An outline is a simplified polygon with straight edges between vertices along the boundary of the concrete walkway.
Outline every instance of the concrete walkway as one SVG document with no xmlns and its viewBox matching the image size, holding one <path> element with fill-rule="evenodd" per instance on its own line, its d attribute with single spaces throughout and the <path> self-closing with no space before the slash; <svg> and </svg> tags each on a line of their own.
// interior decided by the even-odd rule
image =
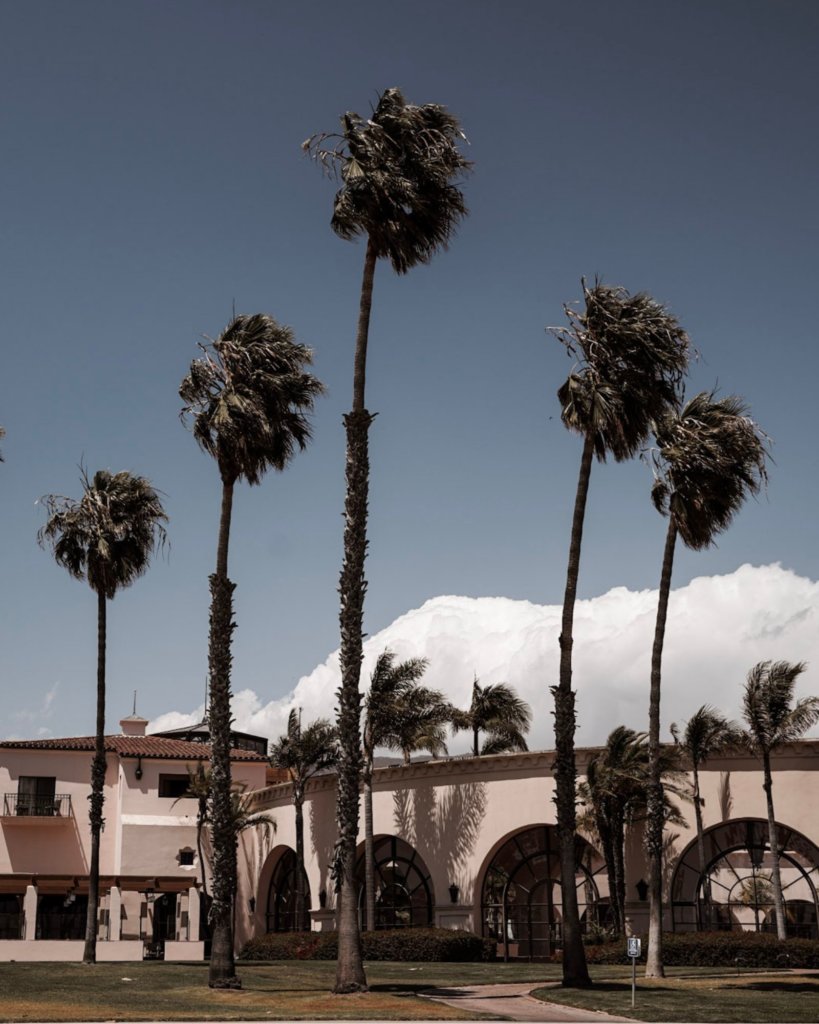
<svg viewBox="0 0 819 1024">
<path fill-rule="evenodd" d="M 534 988 L 547 987 L 529 983 L 487 985 L 431 989 L 420 993 L 423 997 L 449 1005 L 463 1011 L 500 1016 L 516 1021 L 537 1022 L 573 1022 L 577 1024 L 584 1022 L 627 1022 L 634 1024 L 629 1019 L 534 999 L 529 994 Z"/>
</svg>

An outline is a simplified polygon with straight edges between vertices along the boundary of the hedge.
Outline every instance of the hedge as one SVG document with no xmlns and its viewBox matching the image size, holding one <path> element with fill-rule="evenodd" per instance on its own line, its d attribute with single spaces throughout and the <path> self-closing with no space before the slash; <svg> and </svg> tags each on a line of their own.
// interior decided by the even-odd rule
<svg viewBox="0 0 819 1024">
<path fill-rule="evenodd" d="M 483 939 L 470 932 L 432 928 L 426 929 L 414 928 L 361 933 L 363 958 L 370 961 L 476 962 L 494 960 L 496 949 L 495 941 Z M 241 951 L 240 958 L 246 960 L 334 960 L 337 956 L 337 932 L 293 932 L 271 933 L 250 940 Z"/>
<path fill-rule="evenodd" d="M 718 931 L 663 933 L 663 962 L 666 966 L 753 968 L 819 968 L 819 941 L 793 938 L 781 944 L 775 935 L 765 933 Z M 627 956 L 625 938 L 604 944 L 585 946 L 586 959 L 589 964 L 626 964 L 631 962 Z M 643 963 L 647 949 L 647 935 L 642 937 Z M 558 950 L 551 959 L 560 961 L 561 955 Z"/>
</svg>

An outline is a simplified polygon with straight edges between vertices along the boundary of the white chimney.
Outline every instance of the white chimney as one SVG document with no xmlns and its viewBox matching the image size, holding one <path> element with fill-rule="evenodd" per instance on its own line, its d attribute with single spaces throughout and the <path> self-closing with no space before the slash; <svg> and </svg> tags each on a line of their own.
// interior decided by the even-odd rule
<svg viewBox="0 0 819 1024">
<path fill-rule="evenodd" d="M 149 720 L 142 717 L 135 713 L 120 720 L 120 725 L 123 735 L 128 736 L 145 736 L 147 727 Z"/>
</svg>

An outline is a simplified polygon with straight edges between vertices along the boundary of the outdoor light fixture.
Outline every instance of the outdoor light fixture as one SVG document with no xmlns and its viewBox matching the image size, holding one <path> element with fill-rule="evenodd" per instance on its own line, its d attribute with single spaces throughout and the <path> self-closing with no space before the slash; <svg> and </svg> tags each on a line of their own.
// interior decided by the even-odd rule
<svg viewBox="0 0 819 1024">
<path fill-rule="evenodd" d="M 326 908 L 327 898 L 327 894 L 326 889 L 322 888 L 319 892 L 319 904 L 322 909 Z"/>
<path fill-rule="evenodd" d="M 450 899 L 452 904 L 457 904 L 459 899 L 460 890 L 458 884 L 452 883 L 449 887 L 449 891 Z"/>
<path fill-rule="evenodd" d="M 135 772 L 135 777 L 137 781 L 141 780 L 143 776 L 143 772 L 141 760 L 141 753 L 137 759 L 137 766 Z"/>
<path fill-rule="evenodd" d="M 248 901 L 249 910 L 251 914 L 255 913 L 256 907 L 256 900 L 254 896 L 251 896 Z"/>
<path fill-rule="evenodd" d="M 635 885 L 637 892 L 639 901 L 644 902 L 647 900 L 648 892 L 648 885 L 642 877 Z"/>
</svg>

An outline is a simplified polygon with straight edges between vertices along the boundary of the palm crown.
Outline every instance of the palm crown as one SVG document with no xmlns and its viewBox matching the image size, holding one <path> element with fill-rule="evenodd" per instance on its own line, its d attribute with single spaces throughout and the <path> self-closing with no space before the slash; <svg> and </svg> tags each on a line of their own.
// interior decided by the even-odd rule
<svg viewBox="0 0 819 1024">
<path fill-rule="evenodd" d="M 656 478 L 652 490 L 652 501 L 662 514 L 671 515 L 684 542 L 690 549 L 699 550 L 712 545 L 715 536 L 727 528 L 748 494 L 757 494 L 767 479 L 765 437 L 747 413 L 747 408 L 740 398 L 733 396 L 717 399 L 714 392 L 702 392 L 687 402 L 679 412 L 667 412 L 656 424 L 657 451 L 654 455 Z"/>
<path fill-rule="evenodd" d="M 118 590 L 128 586 L 145 573 L 155 549 L 164 545 L 166 538 L 164 524 L 167 520 L 160 498 L 148 480 L 125 471 L 114 473 L 98 471 L 91 480 L 83 469 L 82 477 L 83 495 L 78 501 L 58 495 L 48 495 L 42 499 L 49 518 L 38 534 L 40 545 L 50 544 L 56 561 L 76 579 L 85 579 L 93 590 L 110 600 Z"/>
<path fill-rule="evenodd" d="M 286 770 L 293 783 L 302 785 L 317 772 L 333 767 L 338 759 L 337 737 L 335 728 L 326 719 L 318 719 L 302 730 L 297 709 L 291 709 L 288 718 L 287 732 L 271 745 L 269 756 L 271 766 Z"/>
<path fill-rule="evenodd" d="M 398 663 L 395 653 L 389 649 L 379 654 L 371 677 L 370 688 L 364 703 L 363 745 L 369 759 L 377 746 L 402 749 L 418 749 L 418 744 L 423 743 L 424 733 L 434 731 L 442 714 L 448 716 L 449 706 L 440 693 L 418 685 L 418 681 L 427 669 L 427 659 L 413 658 Z"/>
<path fill-rule="evenodd" d="M 467 212 L 462 193 L 455 182 L 471 166 L 458 150 L 457 141 L 465 139 L 457 119 L 439 104 L 414 105 L 407 102 L 398 88 L 391 88 L 382 93 L 370 119 L 349 111 L 341 117 L 341 133 L 321 133 L 306 140 L 302 147 L 325 167 L 338 175 L 343 183 L 335 197 L 332 229 L 346 241 L 366 234 L 378 258 L 389 258 L 396 272 L 405 273 L 415 265 L 429 262 L 438 249 L 446 247 L 458 223 Z"/>
<path fill-rule="evenodd" d="M 475 756 L 512 751 L 527 751 L 525 735 L 531 724 L 531 709 L 508 684 L 502 683 L 481 687 L 476 676 L 473 682 L 471 702 L 468 710 L 454 710 L 453 723 L 455 731 L 468 730 L 473 732 L 473 752 Z M 487 738 L 478 751 L 479 733 L 487 733 Z"/>
<path fill-rule="evenodd" d="M 742 735 L 740 726 L 736 723 L 728 720 L 715 708 L 707 704 L 701 706 L 686 722 L 684 730 L 680 730 L 676 723 L 672 723 L 670 728 L 673 737 L 685 753 L 695 769 L 706 762 L 709 758 L 723 751 L 726 747 L 740 742 Z"/>
<path fill-rule="evenodd" d="M 318 379 L 303 368 L 312 364 L 312 353 L 309 348 L 294 341 L 293 332 L 265 314 L 236 316 L 212 345 L 202 346 L 203 358 L 194 360 L 179 389 L 184 405 L 181 416 L 193 419 L 193 434 L 200 447 L 217 461 L 223 481 L 231 484 L 242 477 L 252 484 L 259 484 L 267 468 L 283 470 L 297 450 L 304 450 L 311 438 L 311 428 L 307 416 L 324 387 Z"/>
<path fill-rule="evenodd" d="M 784 661 L 763 661 L 753 667 L 748 674 L 743 697 L 743 716 L 748 725 L 746 739 L 752 751 L 762 755 L 767 755 L 780 745 L 798 739 L 819 721 L 819 698 L 813 696 L 800 699 L 794 705 L 794 695 L 796 680 L 806 667 L 804 663 L 791 663 Z"/>
<path fill-rule="evenodd" d="M 558 391 L 564 425 L 569 429 L 593 438 L 596 457 L 603 462 L 609 453 L 618 461 L 632 457 L 647 438 L 652 420 L 677 403 L 682 379 L 687 367 L 689 344 L 687 334 L 665 307 L 644 293 L 631 294 L 622 287 L 607 286 L 597 281 L 589 288 L 583 280 L 585 309 L 582 313 L 565 306 L 569 327 L 550 329 L 579 363 Z"/>
</svg>

